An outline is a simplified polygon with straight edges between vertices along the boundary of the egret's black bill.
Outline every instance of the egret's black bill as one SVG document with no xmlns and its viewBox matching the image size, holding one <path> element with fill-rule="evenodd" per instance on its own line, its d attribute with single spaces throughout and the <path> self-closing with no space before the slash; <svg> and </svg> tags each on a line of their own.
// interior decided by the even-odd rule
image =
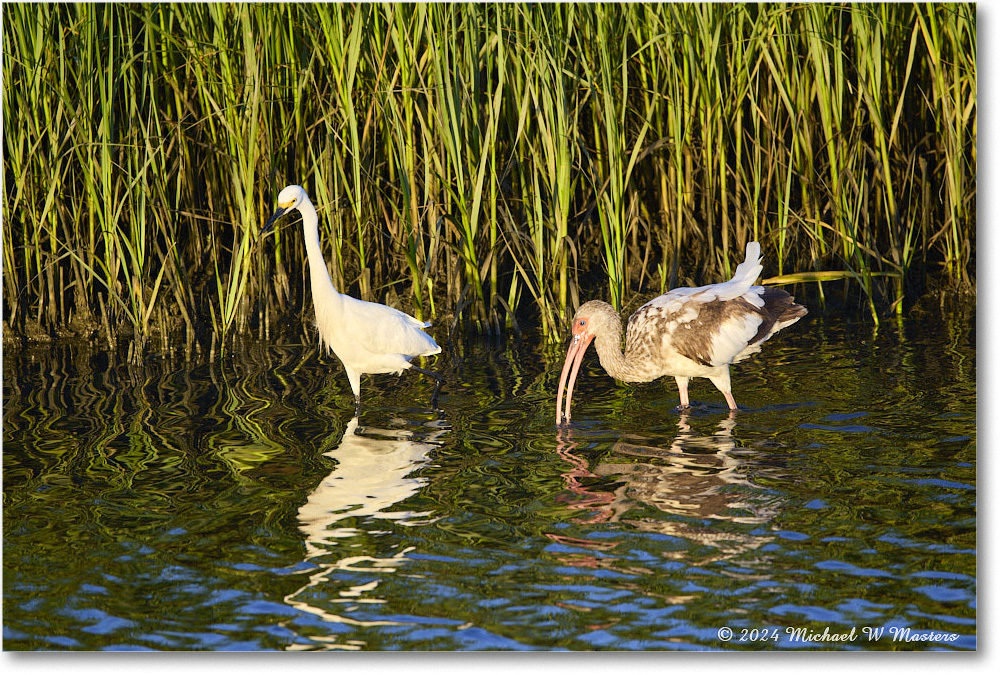
<svg viewBox="0 0 1000 675">
<path fill-rule="evenodd" d="M 260 231 L 260 235 L 264 235 L 272 229 L 277 221 L 290 210 L 287 208 L 278 208 L 268 220 Z"/>
</svg>

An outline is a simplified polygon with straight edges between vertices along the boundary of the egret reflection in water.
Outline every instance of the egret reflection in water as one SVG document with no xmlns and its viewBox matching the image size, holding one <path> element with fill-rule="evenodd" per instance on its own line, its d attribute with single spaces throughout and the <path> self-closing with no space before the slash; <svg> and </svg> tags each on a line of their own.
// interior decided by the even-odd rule
<svg viewBox="0 0 1000 675">
<path fill-rule="evenodd" d="M 390 556 L 382 557 L 352 553 L 352 539 L 363 534 L 379 534 L 378 520 L 391 520 L 404 525 L 419 525 L 434 521 L 432 511 L 393 510 L 395 505 L 416 494 L 427 482 L 427 478 L 411 475 L 428 464 L 428 454 L 438 446 L 448 427 L 441 421 L 427 423 L 431 430 L 419 435 L 408 430 L 359 427 L 356 416 L 349 423 L 337 447 L 322 454 L 336 461 L 336 466 L 309 495 L 298 511 L 299 529 L 304 536 L 305 558 L 317 566 L 308 570 L 309 582 L 283 599 L 290 605 L 333 623 L 361 626 L 398 625 L 396 621 L 352 619 L 316 605 L 339 602 L 345 606 L 344 612 L 349 612 L 364 604 L 383 603 L 384 599 L 372 596 L 379 584 L 378 578 L 362 584 L 351 585 L 334 595 L 328 588 L 312 593 L 318 586 L 336 582 L 332 578 L 337 572 L 392 574 L 406 562 L 406 554 L 414 548 L 407 547 Z M 327 639 L 313 638 L 331 648 L 356 650 L 365 646 L 355 641 L 344 641 L 334 634 Z M 351 519 L 352 525 L 340 523 Z"/>
</svg>

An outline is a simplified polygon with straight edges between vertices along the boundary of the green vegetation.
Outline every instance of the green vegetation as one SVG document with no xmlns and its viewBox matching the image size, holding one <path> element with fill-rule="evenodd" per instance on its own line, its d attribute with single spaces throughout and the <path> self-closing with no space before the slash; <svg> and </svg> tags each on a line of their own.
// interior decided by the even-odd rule
<svg viewBox="0 0 1000 675">
<path fill-rule="evenodd" d="M 311 322 L 302 237 L 292 226 L 261 242 L 256 236 L 285 183 L 302 183 L 318 207 L 332 278 L 341 290 L 401 307 L 423 318 L 492 333 L 530 322 L 555 339 L 581 298 L 604 297 L 625 308 L 675 285 L 715 282 L 731 273 L 749 239 L 761 240 L 772 283 L 802 283 L 797 292 L 820 304 L 832 293 L 863 305 L 876 322 L 931 288 L 970 290 L 974 283 L 976 168 L 976 19 L 974 4 L 740 5 L 717 4 L 97 5 L 7 4 L 3 11 L 4 142 L 3 291 L 5 337 L 97 332 L 111 344 L 124 337 L 141 354 L 149 340 L 178 335 L 223 345 L 237 334 L 265 335 L 292 315 Z"/>
</svg>

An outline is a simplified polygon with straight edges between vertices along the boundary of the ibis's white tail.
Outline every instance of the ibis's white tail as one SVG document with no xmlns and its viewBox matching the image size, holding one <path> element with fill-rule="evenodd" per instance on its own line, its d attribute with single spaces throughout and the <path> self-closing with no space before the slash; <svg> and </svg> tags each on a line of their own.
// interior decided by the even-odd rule
<svg viewBox="0 0 1000 675">
<path fill-rule="evenodd" d="M 735 271 L 732 281 L 742 284 L 752 285 L 762 272 L 760 245 L 755 241 L 747 243 L 745 261 L 739 264 Z"/>
<path fill-rule="evenodd" d="M 691 290 L 694 292 L 699 292 L 709 288 L 719 300 L 729 300 L 746 294 L 764 269 L 761 263 L 760 245 L 757 241 L 747 243 L 746 252 L 746 259 L 737 266 L 733 278 L 726 282 Z"/>
</svg>

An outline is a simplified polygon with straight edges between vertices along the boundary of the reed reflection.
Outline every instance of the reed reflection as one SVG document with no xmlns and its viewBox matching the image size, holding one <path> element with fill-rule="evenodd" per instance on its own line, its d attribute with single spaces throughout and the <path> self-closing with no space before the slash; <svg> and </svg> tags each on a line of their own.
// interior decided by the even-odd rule
<svg viewBox="0 0 1000 675">
<path fill-rule="evenodd" d="M 393 509 L 395 505 L 416 494 L 426 484 L 427 478 L 411 475 L 428 464 L 430 450 L 437 448 L 448 427 L 441 421 L 428 423 L 429 430 L 416 434 L 409 430 L 359 427 L 356 416 L 349 422 L 338 446 L 322 454 L 338 462 L 335 467 L 310 494 L 298 512 L 299 529 L 304 536 L 305 559 L 316 566 L 308 571 L 309 582 L 283 599 L 297 609 L 320 617 L 323 621 L 360 627 L 398 625 L 397 621 L 356 619 L 345 616 L 327 607 L 332 603 L 343 607 L 343 613 L 357 611 L 362 605 L 385 603 L 376 590 L 382 579 L 370 577 L 394 573 L 406 562 L 406 556 L 413 546 L 386 557 L 371 554 L 368 536 L 383 532 L 376 523 L 388 520 L 408 527 L 433 521 L 433 512 Z M 361 640 L 344 640 L 340 634 L 310 637 L 326 648 L 356 650 L 365 646 Z M 338 591 L 320 587 L 329 584 L 342 584 L 344 588 Z M 304 649 L 312 646 L 294 645 L 289 649 Z M 360 578 L 366 579 L 363 583 L 352 583 Z"/>
<path fill-rule="evenodd" d="M 772 540 L 772 536 L 752 534 L 739 527 L 713 526 L 704 522 L 713 520 L 735 524 L 762 524 L 771 521 L 780 508 L 769 494 L 750 479 L 750 471 L 766 471 L 753 450 L 737 447 L 733 432 L 736 426 L 736 415 L 732 412 L 719 422 L 716 430 L 707 436 L 692 428 L 689 415 L 683 413 L 678 420 L 678 432 L 667 447 L 657 446 L 655 438 L 635 435 L 622 436 L 612 447 L 608 455 L 592 467 L 576 451 L 578 443 L 572 440 L 572 430 L 561 432 L 557 442 L 557 452 L 574 467 L 564 474 L 569 492 L 573 495 L 569 508 L 588 512 L 576 520 L 581 523 L 624 522 L 639 530 L 681 537 L 693 543 L 713 547 L 720 552 L 709 559 L 724 559 L 759 547 Z M 644 507 L 652 507 L 672 517 L 647 517 L 640 514 Z M 609 486 L 609 479 L 618 479 L 611 489 L 590 488 L 589 484 Z M 676 552 L 677 558 L 686 556 L 686 552 Z"/>
</svg>

